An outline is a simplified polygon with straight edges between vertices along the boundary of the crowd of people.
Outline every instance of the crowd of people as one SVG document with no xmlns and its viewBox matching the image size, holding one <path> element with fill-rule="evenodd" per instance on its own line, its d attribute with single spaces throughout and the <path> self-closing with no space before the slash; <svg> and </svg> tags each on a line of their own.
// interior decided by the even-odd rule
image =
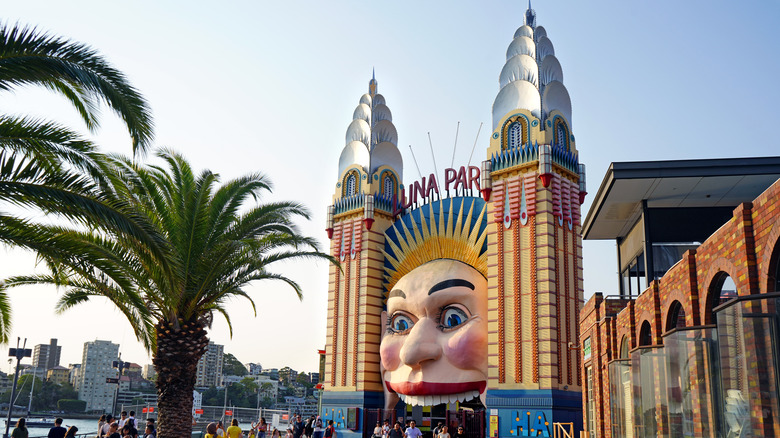
<svg viewBox="0 0 780 438">
<path fill-rule="evenodd" d="M 395 422 L 391 428 L 389 420 L 385 420 L 383 424 L 377 422 L 372 434 L 372 438 L 421 438 L 423 433 L 420 429 L 416 427 L 416 422 L 412 420 L 408 422 L 408 426 L 404 428 L 402 422 Z M 465 432 L 463 426 L 459 426 L 454 434 L 449 434 L 449 427 L 440 422 L 433 431 L 432 438 L 465 438 Z"/>
<path fill-rule="evenodd" d="M 76 426 L 72 426 L 69 428 L 62 427 L 63 419 L 58 417 L 55 421 L 55 426 L 51 428 L 48 434 L 48 438 L 66 438 L 75 437 L 78 428 Z M 11 434 L 11 438 L 28 438 L 29 434 L 26 425 L 26 418 L 20 418 L 17 423 Z"/>
<path fill-rule="evenodd" d="M 250 426 L 246 431 L 242 430 L 237 419 L 232 419 L 230 426 L 225 429 L 222 421 L 209 423 L 206 429 L 206 438 L 282 438 L 282 431 L 275 427 L 272 427 L 267 423 L 265 418 L 261 418 L 256 422 L 252 422 Z M 324 427 L 323 420 L 318 416 L 312 416 L 304 421 L 300 415 L 296 415 L 284 434 L 284 438 L 338 438 L 332 419 Z"/>
<path fill-rule="evenodd" d="M 98 422 L 97 438 L 156 438 L 155 418 L 147 418 L 143 433 L 139 433 L 138 425 L 135 416 L 135 411 L 122 411 L 119 418 L 115 418 L 110 414 L 106 414 L 101 416 Z"/>
</svg>

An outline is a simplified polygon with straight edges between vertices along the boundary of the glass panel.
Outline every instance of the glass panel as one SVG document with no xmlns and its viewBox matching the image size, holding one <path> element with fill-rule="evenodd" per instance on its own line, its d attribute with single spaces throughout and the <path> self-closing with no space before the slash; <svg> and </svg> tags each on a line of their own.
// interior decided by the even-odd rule
<svg viewBox="0 0 780 438">
<path fill-rule="evenodd" d="M 612 433 L 612 437 L 618 437 L 633 438 L 634 432 L 632 402 L 631 364 L 630 360 L 616 360 L 609 363 L 609 372 Z"/>
<path fill-rule="evenodd" d="M 728 436 L 750 437 L 755 436 L 780 436 L 780 411 L 778 379 L 778 341 L 778 300 L 757 299 L 748 301 L 741 301 L 721 310 L 717 314 L 719 353 L 721 371 L 723 432 Z"/>
<path fill-rule="evenodd" d="M 665 356 L 663 347 L 659 348 L 641 348 L 633 351 L 631 355 L 632 385 L 633 395 L 635 437 L 656 437 L 659 433 L 663 436 L 667 436 L 666 411 L 666 387 Z"/>
<path fill-rule="evenodd" d="M 701 244 L 696 242 L 690 243 L 653 243 L 653 259 L 655 278 L 660 278 L 675 264 L 680 261 L 684 252 L 690 249 L 695 249 Z"/>
<path fill-rule="evenodd" d="M 716 436 L 718 418 L 714 404 L 716 399 L 718 376 L 717 361 L 713 359 L 717 351 L 717 333 L 714 328 L 681 330 L 673 333 L 664 339 L 664 349 L 666 353 L 668 390 L 667 395 L 669 436 L 682 437 L 707 437 Z"/>
</svg>

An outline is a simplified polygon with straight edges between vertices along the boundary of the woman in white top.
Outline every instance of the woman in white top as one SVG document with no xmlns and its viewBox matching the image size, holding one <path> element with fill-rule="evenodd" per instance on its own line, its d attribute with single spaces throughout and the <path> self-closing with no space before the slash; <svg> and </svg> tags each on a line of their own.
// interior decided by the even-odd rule
<svg viewBox="0 0 780 438">
<path fill-rule="evenodd" d="M 439 433 L 437 438 L 450 438 L 450 433 L 449 435 L 447 426 L 443 426 L 440 433 Z"/>
</svg>

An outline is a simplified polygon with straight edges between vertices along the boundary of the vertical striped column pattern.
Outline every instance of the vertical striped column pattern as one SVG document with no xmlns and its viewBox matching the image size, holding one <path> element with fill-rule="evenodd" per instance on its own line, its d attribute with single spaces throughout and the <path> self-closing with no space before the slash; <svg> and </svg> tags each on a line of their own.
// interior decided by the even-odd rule
<svg viewBox="0 0 780 438">
<path fill-rule="evenodd" d="M 347 347 L 349 342 L 348 335 L 348 318 L 349 310 L 348 305 L 350 297 L 350 282 L 351 264 L 352 264 L 349 254 L 346 259 L 344 290 L 344 311 L 342 317 L 342 324 L 344 328 L 343 333 L 341 357 L 341 377 L 340 382 L 341 386 L 346 386 L 348 351 Z"/>
<path fill-rule="evenodd" d="M 332 326 L 331 343 L 330 356 L 331 354 L 330 367 L 330 382 L 331 386 L 336 386 L 336 378 L 338 363 L 337 361 L 338 357 L 337 351 L 338 345 L 339 313 L 340 277 L 341 270 L 335 267 L 331 267 L 334 271 L 333 298 L 333 302 L 332 313 L 329 318 Z M 339 254 L 339 237 L 341 233 L 341 225 L 337 224 L 332 245 L 334 249 L 331 253 L 338 259 Z"/>
<path fill-rule="evenodd" d="M 504 299 L 505 290 L 504 283 L 504 227 L 503 222 L 496 223 L 497 231 L 498 261 L 498 305 L 498 375 L 499 383 L 505 383 L 505 338 Z"/>
<path fill-rule="evenodd" d="M 522 382 L 522 353 L 523 355 L 522 338 L 522 295 L 520 278 L 521 270 L 521 258 L 520 225 L 520 220 L 515 220 L 512 225 L 512 229 L 514 241 L 514 251 L 513 264 L 514 272 L 512 272 L 514 291 L 514 339 L 515 365 L 514 380 L 516 384 Z"/>
<path fill-rule="evenodd" d="M 353 361 L 352 384 L 357 387 L 358 384 L 358 370 L 359 364 L 358 359 L 359 325 L 359 307 L 361 296 L 360 290 L 361 274 L 361 266 L 362 252 L 358 255 L 356 263 L 355 288 L 355 293 L 353 315 L 353 323 L 352 327 L 353 337 Z M 361 226 L 360 232 L 362 236 L 363 231 Z"/>
<path fill-rule="evenodd" d="M 531 256 L 531 305 L 532 317 L 531 321 L 532 327 L 532 333 L 530 334 L 532 339 L 532 344 L 533 378 L 533 382 L 538 384 L 539 380 L 538 331 L 538 319 L 537 286 L 536 233 L 536 214 L 529 217 L 531 230 L 530 234 L 531 242 L 530 248 Z"/>
<path fill-rule="evenodd" d="M 553 215 L 553 223 L 555 248 L 553 248 L 554 258 L 554 266 L 555 286 L 554 291 L 555 295 L 556 335 L 556 346 L 557 368 L 557 379 L 559 384 L 563 383 L 562 370 L 562 363 L 561 338 L 563 329 L 561 324 L 562 318 L 561 300 L 560 273 L 560 258 L 558 254 L 559 240 L 559 233 L 558 229 L 557 218 Z"/>
<path fill-rule="evenodd" d="M 571 328 L 570 313 L 570 298 L 569 279 L 570 275 L 569 266 L 569 258 L 568 243 L 571 233 L 565 228 L 563 228 L 563 251 L 564 267 L 563 271 L 564 277 L 564 285 L 563 294 L 565 314 L 565 333 L 564 346 L 566 353 L 567 384 L 572 385 L 571 349 L 569 347 L 569 343 L 571 340 L 570 332 Z M 566 227 L 566 223 L 564 223 L 564 227 Z"/>
</svg>

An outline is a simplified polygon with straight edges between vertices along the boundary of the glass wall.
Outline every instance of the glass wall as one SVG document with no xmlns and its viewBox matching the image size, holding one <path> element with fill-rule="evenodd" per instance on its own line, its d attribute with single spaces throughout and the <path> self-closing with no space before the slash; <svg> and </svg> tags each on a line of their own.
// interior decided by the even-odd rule
<svg viewBox="0 0 780 438">
<path fill-rule="evenodd" d="M 750 437 L 755 436 L 780 436 L 780 388 L 778 384 L 778 368 L 780 368 L 778 325 L 780 301 L 777 297 L 768 298 L 765 293 L 765 298 L 759 295 L 725 304 L 716 310 L 718 331 L 719 356 L 722 378 L 722 390 L 721 425 L 724 436 Z"/>
<path fill-rule="evenodd" d="M 618 437 L 633 438 L 634 434 L 632 385 L 631 376 L 631 359 L 618 359 L 610 362 L 608 366 L 610 387 L 611 419 L 613 437 Z"/>
<path fill-rule="evenodd" d="M 640 347 L 631 352 L 632 390 L 634 413 L 634 426 L 635 430 L 634 437 L 656 437 L 660 433 L 665 436 L 666 424 L 666 393 L 667 395 L 664 349 L 663 347 Z"/>
<path fill-rule="evenodd" d="M 664 349 L 666 361 L 667 381 L 667 399 L 669 436 L 680 437 L 714 437 L 717 433 L 717 423 L 716 406 L 719 372 L 715 358 L 717 354 L 717 333 L 714 327 L 677 329 L 664 336 Z"/>
</svg>

